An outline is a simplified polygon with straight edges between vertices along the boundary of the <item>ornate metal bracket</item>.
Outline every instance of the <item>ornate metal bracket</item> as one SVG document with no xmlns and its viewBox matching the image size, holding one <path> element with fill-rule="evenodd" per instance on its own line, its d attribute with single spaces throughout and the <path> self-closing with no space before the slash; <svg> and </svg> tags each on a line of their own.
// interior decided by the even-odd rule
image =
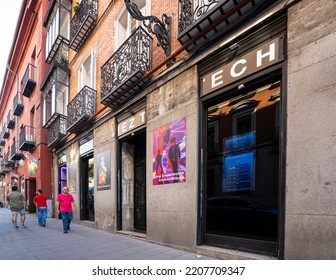
<svg viewBox="0 0 336 280">
<path fill-rule="evenodd" d="M 142 21 L 148 32 L 154 34 L 158 41 L 158 46 L 162 47 L 167 57 L 171 54 L 171 18 L 165 14 L 162 15 L 162 22 L 157 17 L 153 16 L 143 16 L 137 5 L 135 3 L 131 3 L 131 0 L 124 0 L 126 7 L 128 11 L 134 19 Z"/>
</svg>

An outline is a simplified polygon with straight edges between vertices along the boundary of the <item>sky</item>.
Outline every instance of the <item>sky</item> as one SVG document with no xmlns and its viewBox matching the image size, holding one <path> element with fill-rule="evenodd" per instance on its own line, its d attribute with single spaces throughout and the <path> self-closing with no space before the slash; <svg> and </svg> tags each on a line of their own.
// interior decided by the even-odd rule
<svg viewBox="0 0 336 280">
<path fill-rule="evenodd" d="M 22 0 L 11 0 L 7 1 L 0 11 L 0 91 L 3 83 L 3 79 L 9 54 L 13 40 L 16 26 L 22 2 Z"/>
</svg>

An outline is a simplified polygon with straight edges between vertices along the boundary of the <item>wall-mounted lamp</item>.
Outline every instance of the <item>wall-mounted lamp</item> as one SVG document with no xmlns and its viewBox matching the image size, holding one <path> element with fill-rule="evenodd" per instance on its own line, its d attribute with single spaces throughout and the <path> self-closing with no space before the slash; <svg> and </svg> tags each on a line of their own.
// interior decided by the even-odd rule
<svg viewBox="0 0 336 280">
<path fill-rule="evenodd" d="M 155 16 L 143 16 L 137 5 L 135 3 L 131 3 L 131 0 L 124 0 L 126 7 L 128 11 L 134 19 L 142 21 L 148 32 L 154 34 L 158 41 L 158 46 L 162 47 L 167 57 L 171 54 L 171 18 L 165 14 L 162 15 L 162 21 Z"/>
</svg>

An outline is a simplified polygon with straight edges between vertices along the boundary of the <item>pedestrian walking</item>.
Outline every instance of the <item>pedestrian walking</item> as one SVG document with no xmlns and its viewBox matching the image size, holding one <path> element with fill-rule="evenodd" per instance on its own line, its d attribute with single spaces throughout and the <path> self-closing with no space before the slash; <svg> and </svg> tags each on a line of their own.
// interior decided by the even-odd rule
<svg viewBox="0 0 336 280">
<path fill-rule="evenodd" d="M 44 195 L 42 190 L 40 189 L 37 190 L 37 195 L 35 196 L 33 200 L 36 207 L 37 207 L 38 221 L 39 225 L 44 227 L 46 226 L 47 210 L 47 205 L 46 200 L 47 202 L 47 197 Z"/>
<path fill-rule="evenodd" d="M 69 190 L 67 187 L 63 187 L 63 192 L 57 196 L 57 214 L 61 213 L 62 220 L 63 224 L 63 229 L 64 233 L 68 233 L 70 229 L 70 225 L 73 218 L 73 208 L 76 213 L 76 205 L 73 197 L 70 193 L 69 195 Z"/>
<path fill-rule="evenodd" d="M 22 228 L 26 228 L 25 222 L 26 216 L 26 210 L 25 212 L 26 204 L 26 200 L 24 194 L 20 192 L 18 192 L 18 187 L 15 185 L 11 187 L 12 192 L 8 194 L 7 198 L 10 208 L 12 215 L 12 223 L 14 228 L 18 228 L 17 222 L 17 218 L 18 214 L 20 214 L 21 222 L 21 226 Z"/>
</svg>

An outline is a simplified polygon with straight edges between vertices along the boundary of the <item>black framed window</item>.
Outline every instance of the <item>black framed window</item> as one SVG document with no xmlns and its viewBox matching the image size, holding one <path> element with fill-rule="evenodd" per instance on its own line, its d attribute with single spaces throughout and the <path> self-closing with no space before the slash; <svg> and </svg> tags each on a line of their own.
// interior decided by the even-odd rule
<svg viewBox="0 0 336 280">
<path fill-rule="evenodd" d="M 277 249 L 279 217 L 279 176 L 280 170 L 279 159 L 280 155 L 279 138 L 279 126 L 280 112 L 279 107 L 281 96 L 279 80 L 257 84 L 240 93 L 234 92 L 214 101 L 207 106 L 207 124 L 206 183 L 205 219 L 204 228 L 204 243 L 227 248 L 240 249 L 256 252 L 263 252 L 275 255 Z"/>
</svg>

